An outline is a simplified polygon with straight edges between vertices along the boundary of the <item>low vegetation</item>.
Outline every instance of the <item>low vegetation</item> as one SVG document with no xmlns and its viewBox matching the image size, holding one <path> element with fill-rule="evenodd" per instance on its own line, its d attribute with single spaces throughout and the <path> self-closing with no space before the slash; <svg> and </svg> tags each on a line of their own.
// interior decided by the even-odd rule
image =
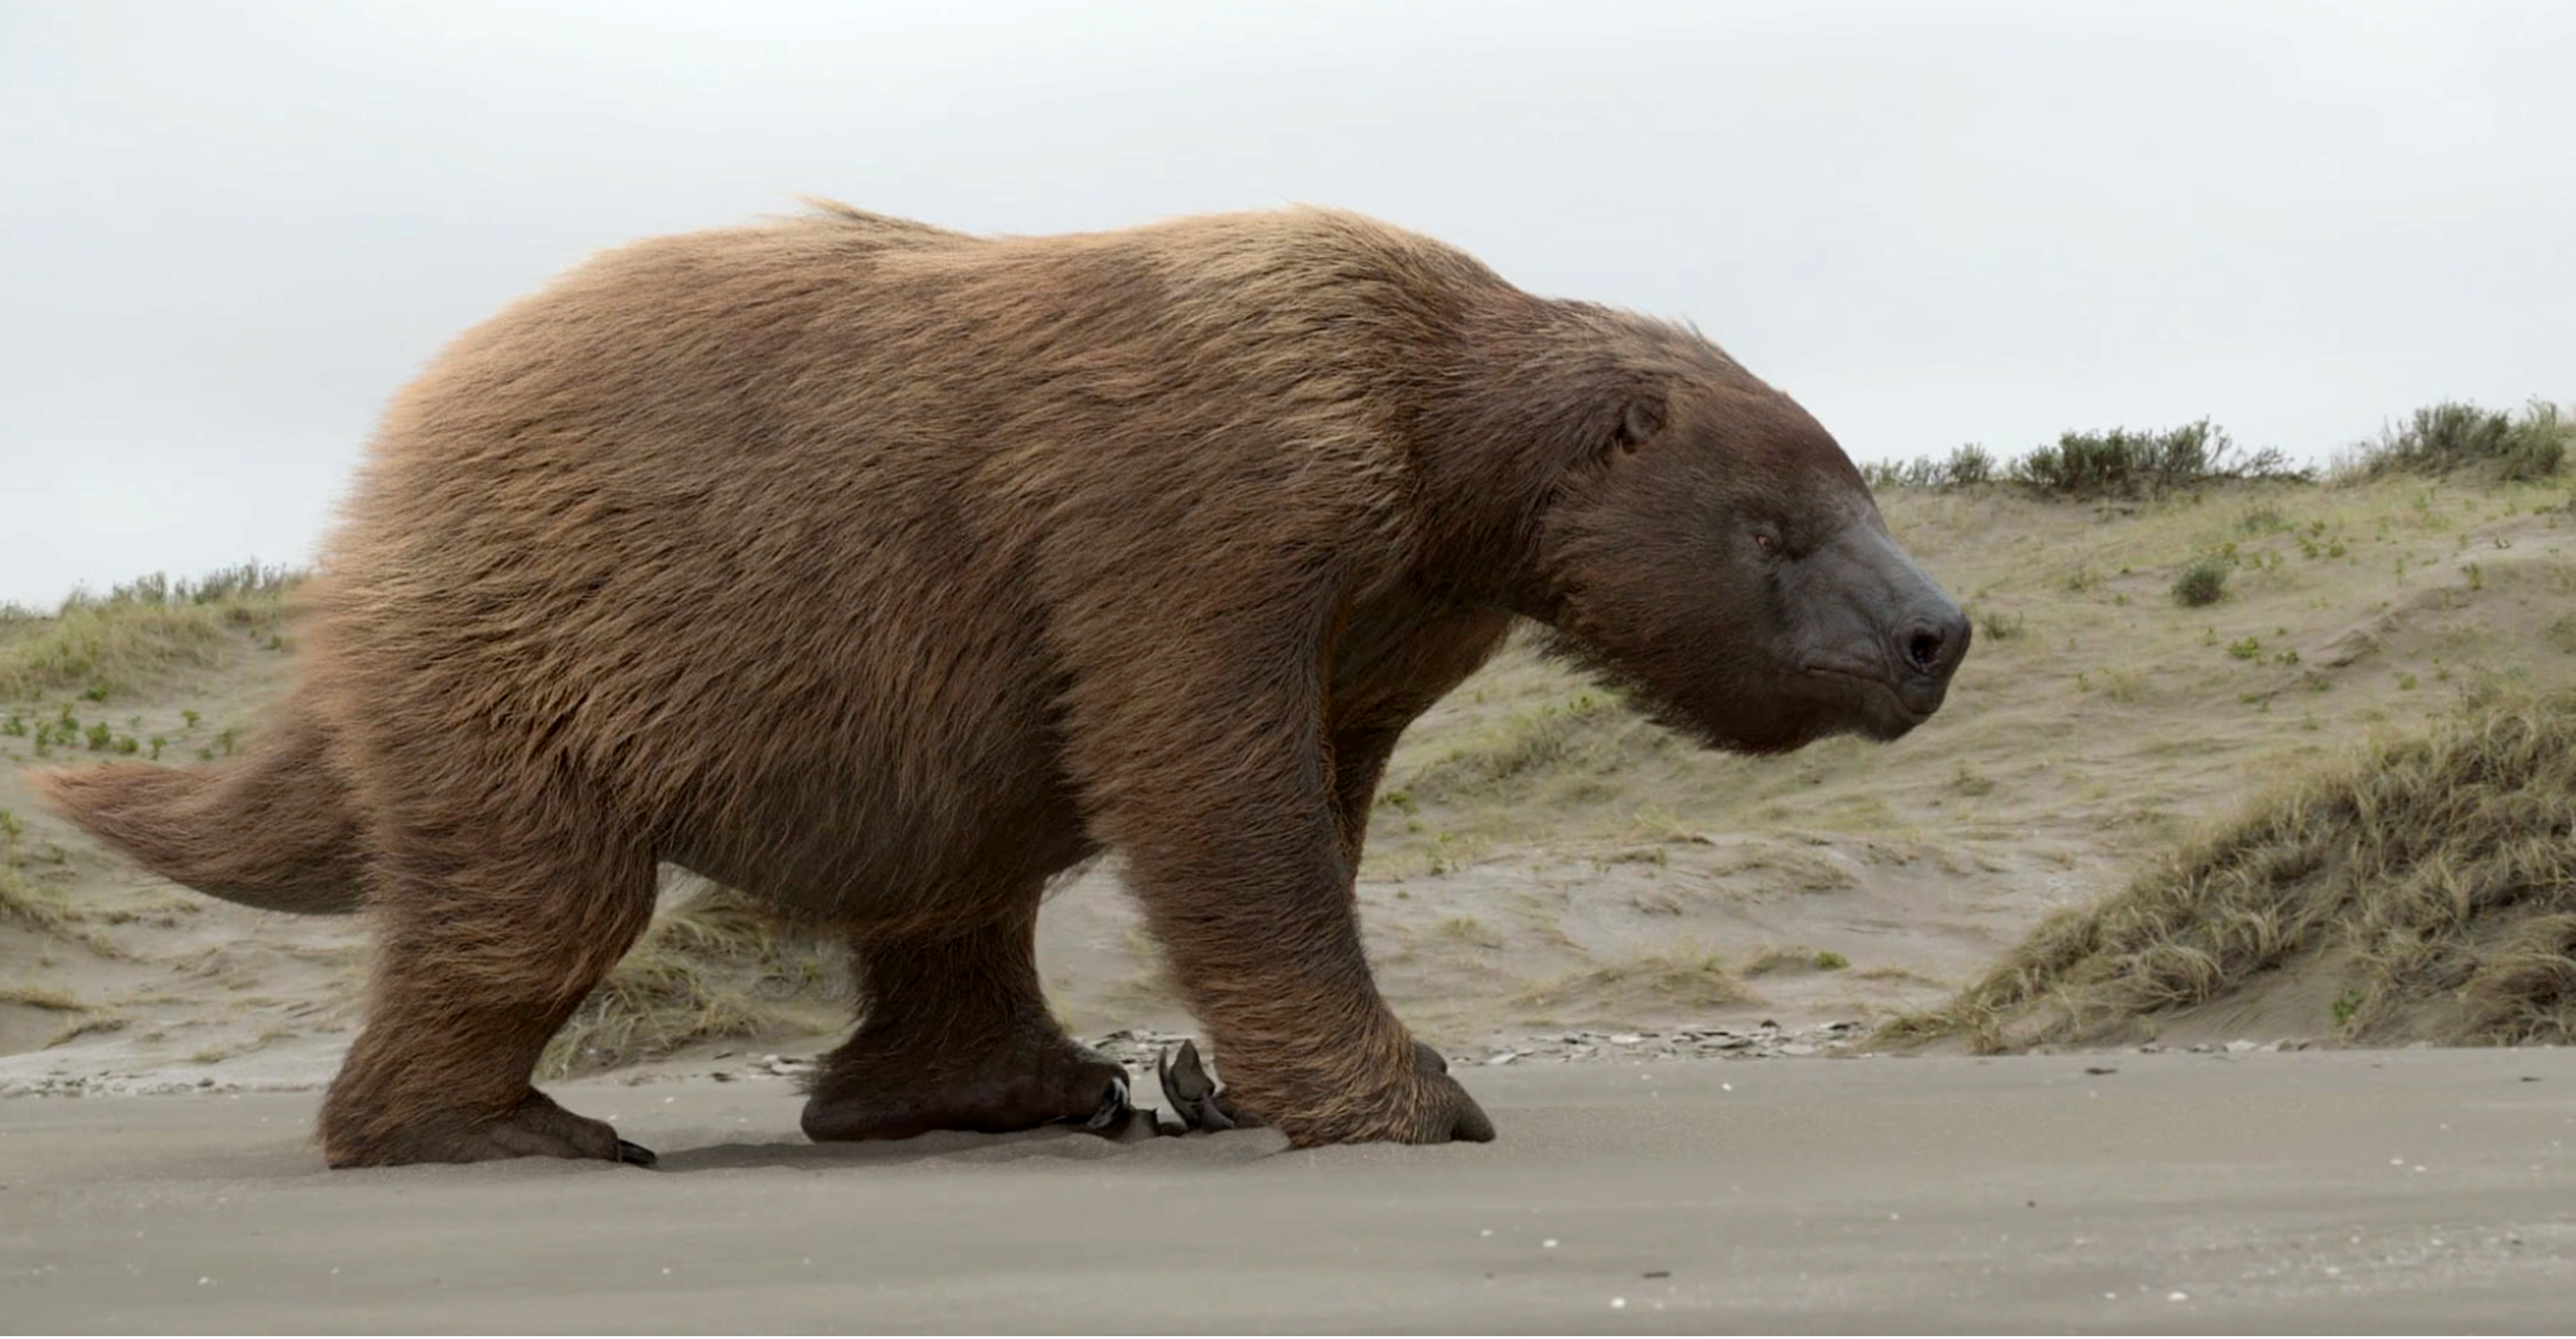
<svg viewBox="0 0 2576 1339">
<path fill-rule="evenodd" d="M 2215 604 L 2225 597 L 2227 580 L 2234 566 L 2225 558 L 2212 555 L 2197 559 L 2182 568 L 2174 580 L 2171 590 L 2176 603 L 2185 607 L 2196 608 Z"/>
<path fill-rule="evenodd" d="M 2116 428 L 2103 431 L 2071 431 L 2010 461 L 2000 461 L 1980 445 L 1962 446 L 1945 457 L 1869 466 L 1865 471 L 1873 486 L 1948 489 L 2007 483 L 2039 497 L 2083 500 L 2152 498 L 2221 482 L 2305 480 L 2310 472 L 2293 466 L 2276 448 L 2242 452 L 2224 430 L 2204 419 L 2172 429 L 2144 431 Z"/>
<path fill-rule="evenodd" d="M 2134 1039 L 2198 1007 L 2284 992 L 2269 1013 L 2296 1027 L 2302 997 L 2313 1000 L 2313 1032 L 2352 1041 L 2470 1043 L 2576 1042 L 2576 706 L 2575 694 L 2472 707 L 2429 735 L 2385 744 L 2263 801 L 2198 845 L 2098 905 L 2057 914 L 1943 1011 L 1899 1023 L 1899 1035 L 1962 1034 L 1981 1050 Z"/>
<path fill-rule="evenodd" d="M 1706 1013 L 1755 1001 L 1756 997 L 1718 953 L 1700 945 L 1683 944 L 1638 954 L 1627 960 L 1593 967 L 1524 990 L 1518 1001 L 1525 1018 L 1551 1025 L 1631 1021 L 1673 1013 Z"/>
<path fill-rule="evenodd" d="M 2518 415 L 2488 410 L 2464 403 L 2448 402 L 2416 410 L 2408 423 L 2386 430 L 2377 442 L 2365 445 L 2343 466 L 2345 472 L 2373 478 L 2400 475 L 2431 477 L 2471 474 L 2497 482 L 2527 482 L 2556 476 L 2564 463 L 2576 425 L 2552 402 L 2534 399 Z"/>
<path fill-rule="evenodd" d="M 2226 432 L 2205 419 L 2166 430 L 2071 431 L 2016 458 L 2000 459 L 1981 445 L 1963 445 L 1948 455 L 1866 466 L 1864 472 L 1874 488 L 1962 489 L 2005 484 L 2037 497 L 2080 500 L 2146 500 L 2221 483 L 2302 481 L 2313 477 L 2273 448 L 2243 452 Z M 2500 484 L 2557 478 L 2576 439 L 2576 421 L 2550 401 L 2535 399 L 2519 412 L 2509 413 L 2453 401 L 2420 408 L 2409 419 L 2349 452 L 2333 473 L 2344 479 L 2471 476 Z"/>
<path fill-rule="evenodd" d="M 24 822 L 10 810 L 0 809 L 0 925 L 13 925 L 47 938 L 74 942 L 102 954 L 114 956 L 117 950 L 77 915 L 62 896 L 32 873 L 37 860 L 27 851 Z"/>
<path fill-rule="evenodd" d="M 49 616 L 17 606 L 0 606 L 0 702 L 24 702 L 54 692 L 73 693 L 96 703 L 145 691 L 180 671 L 213 668 L 242 646 L 282 647 L 282 628 L 299 575 L 286 569 L 250 564 L 176 582 L 160 574 L 116 586 L 104 597 L 75 595 Z"/>
<path fill-rule="evenodd" d="M 1542 779 L 1589 772 L 1610 772 L 1669 746 L 1669 737 L 1634 714 L 1608 690 L 1586 686 L 1560 701 L 1547 701 L 1472 731 L 1460 732 L 1439 754 L 1405 771 L 1394 790 L 1381 795 L 1382 801 L 1400 807 L 1410 801 L 1488 798 L 1523 790 Z"/>
<path fill-rule="evenodd" d="M 795 1031 L 788 1001 L 827 998 L 837 977 L 819 946 L 781 932 L 739 894 L 707 883 L 661 916 L 553 1040 L 538 1069 L 543 1079 L 599 1072 L 667 1056 L 699 1043 Z"/>
</svg>

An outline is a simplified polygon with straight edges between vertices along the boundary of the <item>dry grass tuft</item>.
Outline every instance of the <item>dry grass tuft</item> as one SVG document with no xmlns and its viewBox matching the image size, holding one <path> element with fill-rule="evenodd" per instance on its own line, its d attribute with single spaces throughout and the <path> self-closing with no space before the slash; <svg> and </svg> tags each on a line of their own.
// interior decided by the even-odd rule
<svg viewBox="0 0 2576 1339">
<path fill-rule="evenodd" d="M 1570 776 L 1616 774 L 1629 763 L 1671 747 L 1671 736 L 1626 707 L 1608 690 L 1584 686 L 1561 701 L 1546 703 L 1458 735 L 1450 748 L 1401 777 L 1396 791 L 1419 802 L 1452 802 L 1519 797 L 1550 781 Z"/>
<path fill-rule="evenodd" d="M 2315 999 L 2314 1031 L 2349 1041 L 2499 1044 L 2576 1042 L 2576 693 L 2466 708 L 2428 737 L 2384 745 L 2272 798 L 2163 868 L 2091 908 L 2058 913 L 1941 1012 L 1897 1021 L 1896 1036 L 1962 1035 L 1985 1051 L 2113 1039 L 2215 1000 L 2254 1002 L 2264 992 Z"/>
<path fill-rule="evenodd" d="M 85 1012 L 85 1007 L 66 992 L 54 989 L 15 983 L 0 983 L 0 1004 L 11 1004 L 63 1013 Z"/>
<path fill-rule="evenodd" d="M 185 670 L 213 668 L 242 645 L 276 641 L 301 575 L 256 564 L 218 572 L 196 581 L 174 581 L 158 574 L 116 587 L 105 597 L 73 596 L 52 616 L 13 606 L 0 609 L 0 701 L 22 701 L 52 691 L 78 691 L 102 697 L 137 693 Z"/>
<path fill-rule="evenodd" d="M 1804 974 L 1845 970 L 1850 966 L 1849 958 L 1841 953 L 1817 950 L 1804 944 L 1773 945 L 1758 951 L 1747 959 L 1739 972 L 1742 977 L 1749 980 L 1784 974 Z"/>
<path fill-rule="evenodd" d="M 0 924 L 12 924 L 77 944 L 105 956 L 124 956 L 116 946 L 97 933 L 60 893 L 28 877 L 22 823 L 12 812 L 0 809 Z"/>
<path fill-rule="evenodd" d="M 1565 1024 L 1604 1021 L 1627 1023 L 1645 1019 L 1706 1013 L 1759 1000 L 1717 953 L 1700 946 L 1677 945 L 1574 973 L 1525 991 L 1516 1002 L 1532 1023 Z"/>
<path fill-rule="evenodd" d="M 601 1072 L 664 1057 L 701 1042 L 793 1032 L 796 1020 L 780 1005 L 789 998 L 813 995 L 828 976 L 822 950 L 775 927 L 743 895 L 709 884 L 695 896 L 657 918 L 642 940 L 593 992 L 550 1045 L 538 1068 L 541 1079 Z"/>
</svg>

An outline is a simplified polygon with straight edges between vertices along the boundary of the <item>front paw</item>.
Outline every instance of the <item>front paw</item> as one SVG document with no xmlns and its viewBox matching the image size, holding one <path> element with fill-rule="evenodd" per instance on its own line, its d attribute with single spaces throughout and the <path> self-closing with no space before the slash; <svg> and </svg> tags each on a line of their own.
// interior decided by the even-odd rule
<svg viewBox="0 0 2576 1339">
<path fill-rule="evenodd" d="M 1496 1128 L 1478 1103 L 1450 1073 L 1447 1061 L 1435 1048 L 1418 1041 L 1413 1043 L 1415 1072 L 1421 1088 L 1410 1132 L 1388 1137 L 1411 1143 L 1490 1142 L 1496 1138 Z"/>
<path fill-rule="evenodd" d="M 1354 1092 L 1320 1093 L 1305 1101 L 1273 1101 L 1268 1117 L 1237 1099 L 1207 1074 L 1194 1042 L 1186 1042 L 1163 1058 L 1159 1074 L 1165 1095 L 1186 1130 L 1207 1132 L 1268 1124 L 1278 1126 L 1296 1146 L 1379 1141 L 1425 1144 L 1492 1141 L 1496 1129 L 1481 1107 L 1448 1072 L 1447 1062 L 1434 1048 L 1417 1041 L 1411 1043 L 1411 1068 L 1393 1081 Z"/>
</svg>

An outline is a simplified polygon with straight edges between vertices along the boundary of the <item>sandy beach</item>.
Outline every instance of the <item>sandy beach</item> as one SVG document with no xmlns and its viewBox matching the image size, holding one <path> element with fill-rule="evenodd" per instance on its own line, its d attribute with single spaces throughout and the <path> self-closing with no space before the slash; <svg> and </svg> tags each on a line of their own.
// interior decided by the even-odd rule
<svg viewBox="0 0 2576 1339">
<path fill-rule="evenodd" d="M 1468 1073 L 1504 1133 L 1491 1147 L 1292 1149 L 1261 1131 L 1118 1145 L 1073 1131 L 819 1148 L 794 1135 L 795 1094 L 785 1081 L 568 1084 L 562 1095 L 662 1152 L 659 1170 L 544 1162 L 327 1173 L 306 1139 L 313 1093 L 22 1099 L 0 1105 L 0 1301 L 15 1331 L 1335 1330 L 2439 1330 L 2564 1331 L 2576 1269 L 2576 1053 L 2553 1049 L 2138 1054 L 1511 1066 Z"/>
</svg>

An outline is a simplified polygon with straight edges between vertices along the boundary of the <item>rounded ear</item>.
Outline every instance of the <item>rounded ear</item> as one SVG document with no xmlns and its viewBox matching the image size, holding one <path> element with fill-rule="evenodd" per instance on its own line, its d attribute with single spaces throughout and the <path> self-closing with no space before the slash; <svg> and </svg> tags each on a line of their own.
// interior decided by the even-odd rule
<svg viewBox="0 0 2576 1339">
<path fill-rule="evenodd" d="M 1633 453 L 1664 426 L 1665 407 L 1660 397 L 1641 395 L 1629 399 L 1623 407 L 1613 434 L 1614 440 L 1622 451 Z"/>
</svg>

